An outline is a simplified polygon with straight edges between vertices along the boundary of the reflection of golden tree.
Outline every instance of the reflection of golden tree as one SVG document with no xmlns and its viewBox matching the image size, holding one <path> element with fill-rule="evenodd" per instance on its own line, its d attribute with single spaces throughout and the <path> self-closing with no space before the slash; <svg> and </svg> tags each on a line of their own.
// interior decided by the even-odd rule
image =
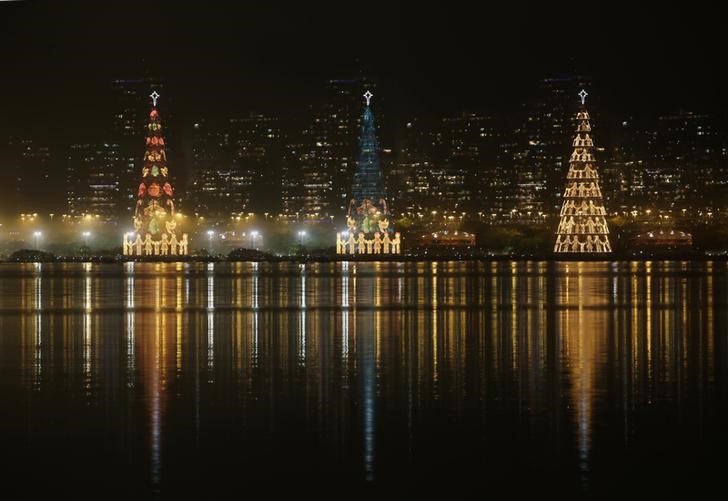
<svg viewBox="0 0 728 501">
<path fill-rule="evenodd" d="M 605 263 L 572 263 L 563 267 L 564 275 L 557 280 L 557 301 L 564 307 L 558 319 L 564 364 L 570 382 L 569 399 L 576 431 L 576 444 L 579 461 L 579 466 L 583 476 L 588 474 L 590 467 L 590 456 L 592 447 L 593 417 L 596 397 L 599 392 L 597 373 L 603 371 L 608 349 L 608 311 L 606 307 L 608 296 L 603 292 L 609 289 L 609 280 L 601 273 L 607 271 Z"/>
<path fill-rule="evenodd" d="M 168 400 L 168 385 L 174 374 L 175 366 L 181 365 L 181 356 L 176 355 L 181 349 L 180 326 L 176 325 L 183 319 L 179 314 L 167 309 L 179 303 L 180 285 L 173 278 L 158 278 L 151 279 L 141 278 L 136 280 L 136 287 L 127 293 L 135 295 L 134 302 L 139 305 L 154 306 L 151 310 L 134 311 L 134 322 L 135 352 L 139 354 L 137 361 L 137 368 L 141 376 L 148 413 L 148 424 L 151 456 L 150 461 L 152 483 L 156 485 L 161 481 L 162 441 L 166 409 Z M 155 265 L 156 271 L 160 271 L 159 266 Z"/>
</svg>

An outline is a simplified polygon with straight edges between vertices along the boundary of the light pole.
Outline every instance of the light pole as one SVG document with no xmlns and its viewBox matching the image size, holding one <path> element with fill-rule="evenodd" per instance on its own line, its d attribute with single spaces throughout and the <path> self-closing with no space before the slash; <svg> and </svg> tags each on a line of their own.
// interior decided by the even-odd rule
<svg viewBox="0 0 728 501">
<path fill-rule="evenodd" d="M 303 242 L 304 238 L 306 235 L 306 231 L 302 230 L 300 231 L 298 231 L 299 240 L 299 244 L 302 248 L 303 246 Z"/>
<path fill-rule="evenodd" d="M 38 231 L 35 231 L 33 234 L 35 246 L 35 249 L 38 250 L 39 248 L 39 240 L 42 236 L 42 232 Z"/>
<path fill-rule="evenodd" d="M 250 233 L 252 241 L 252 245 L 255 250 L 257 250 L 257 246 L 256 241 L 259 235 L 259 232 L 257 231 L 253 231 Z"/>
<path fill-rule="evenodd" d="M 85 231 L 81 233 L 84 239 L 84 243 L 85 247 L 88 247 L 88 241 L 91 234 L 89 231 Z"/>
</svg>

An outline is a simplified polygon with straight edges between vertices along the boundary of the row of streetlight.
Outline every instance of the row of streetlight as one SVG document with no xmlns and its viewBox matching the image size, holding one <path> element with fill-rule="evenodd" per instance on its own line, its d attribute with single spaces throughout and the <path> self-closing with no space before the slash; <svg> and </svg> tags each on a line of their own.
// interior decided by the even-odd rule
<svg viewBox="0 0 728 501">
<path fill-rule="evenodd" d="M 42 231 L 34 231 L 33 234 L 34 246 L 36 250 L 39 249 L 39 242 L 43 235 Z M 90 236 L 91 238 L 91 232 L 87 231 L 83 231 L 81 234 L 84 240 L 84 244 L 87 248 Z"/>
<path fill-rule="evenodd" d="M 253 247 L 257 250 L 258 246 L 258 239 L 262 236 L 259 232 L 254 230 L 249 233 L 249 236 Z M 214 230 L 208 230 L 207 232 L 209 244 L 209 250 L 212 250 L 212 242 L 216 234 Z M 225 235 L 221 235 L 221 238 L 225 239 Z M 245 234 L 242 235 L 245 236 Z"/>
<path fill-rule="evenodd" d="M 254 230 L 249 233 L 252 245 L 257 251 L 258 248 L 258 239 L 262 236 L 258 231 Z M 212 250 L 213 239 L 215 238 L 216 232 L 211 229 L 206 231 L 208 238 L 208 244 L 209 250 Z M 304 230 L 299 230 L 297 233 L 299 240 L 299 245 L 303 247 L 305 237 L 307 236 L 307 232 Z M 224 238 L 224 236 L 221 237 Z"/>
<path fill-rule="evenodd" d="M 254 248 L 258 249 L 258 239 L 262 236 L 259 232 L 254 230 L 249 233 L 251 241 Z M 39 242 L 43 235 L 42 231 L 33 231 L 34 248 L 39 249 Z M 84 240 L 84 244 L 87 248 L 92 234 L 90 231 L 83 231 L 81 234 Z M 305 237 L 307 236 L 307 232 L 304 229 L 297 232 L 299 239 L 299 244 L 303 246 Z M 207 233 L 209 241 L 210 250 L 211 250 L 213 238 L 215 237 L 215 230 L 208 230 Z M 135 232 L 128 232 L 126 236 L 132 236 Z"/>
</svg>

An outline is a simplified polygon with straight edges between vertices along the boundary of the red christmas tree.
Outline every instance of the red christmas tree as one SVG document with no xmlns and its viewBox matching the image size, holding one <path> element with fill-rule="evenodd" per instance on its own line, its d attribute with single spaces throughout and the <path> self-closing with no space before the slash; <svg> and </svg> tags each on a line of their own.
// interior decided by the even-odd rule
<svg viewBox="0 0 728 501">
<path fill-rule="evenodd" d="M 174 218 L 175 212 L 175 207 L 173 199 L 173 190 L 169 177 L 164 138 L 162 132 L 162 126 L 156 104 L 159 94 L 155 91 L 151 96 L 153 100 L 153 106 L 149 116 L 149 121 L 147 127 L 146 148 L 141 182 L 138 187 L 137 195 L 138 199 L 136 204 L 134 216 L 134 225 L 136 233 L 144 240 L 148 233 L 154 241 L 162 240 L 162 235 L 167 234 L 167 238 L 171 238 L 175 231 L 176 223 Z"/>
</svg>

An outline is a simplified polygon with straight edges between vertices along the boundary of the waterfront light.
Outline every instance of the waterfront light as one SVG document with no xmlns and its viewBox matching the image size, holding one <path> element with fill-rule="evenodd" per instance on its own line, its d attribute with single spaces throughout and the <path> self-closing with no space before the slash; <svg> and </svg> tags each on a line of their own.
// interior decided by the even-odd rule
<svg viewBox="0 0 728 501">
<path fill-rule="evenodd" d="M 257 250 L 258 248 L 257 241 L 260 235 L 260 233 L 256 230 L 250 231 L 250 235 L 252 243 L 252 247 L 256 249 Z"/>
<path fill-rule="evenodd" d="M 40 231 L 34 231 L 33 235 L 34 239 L 35 248 L 38 249 L 39 247 L 39 240 L 42 236 L 42 232 Z"/>
</svg>

